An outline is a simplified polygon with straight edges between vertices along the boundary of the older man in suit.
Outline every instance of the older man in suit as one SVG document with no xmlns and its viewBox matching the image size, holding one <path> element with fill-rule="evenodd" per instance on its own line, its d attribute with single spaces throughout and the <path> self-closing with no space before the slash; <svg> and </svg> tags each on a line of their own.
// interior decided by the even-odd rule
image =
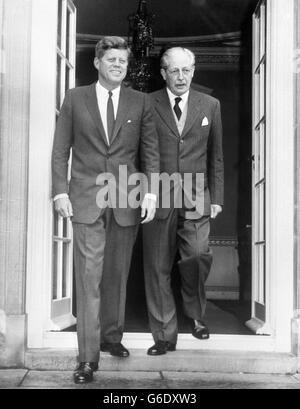
<svg viewBox="0 0 300 409">
<path fill-rule="evenodd" d="M 149 355 L 160 355 L 176 349 L 178 331 L 175 305 L 170 282 L 170 276 L 177 249 L 181 258 L 178 264 L 181 277 L 181 289 L 185 314 L 190 318 L 192 334 L 199 339 L 209 339 L 209 331 L 203 320 L 206 304 L 204 283 L 209 273 L 212 261 L 212 255 L 209 244 L 210 217 L 214 218 L 222 211 L 223 197 L 223 179 L 222 127 L 219 101 L 212 97 L 196 91 L 190 87 L 195 67 L 195 56 L 190 50 L 178 47 L 167 49 L 161 60 L 161 74 L 166 83 L 166 88 L 151 94 L 159 140 L 160 160 L 161 171 L 168 175 L 179 174 L 179 184 L 184 189 L 162 188 L 159 207 L 154 221 L 143 228 L 145 285 L 150 326 L 155 344 L 147 350 Z M 184 178 L 188 173 L 191 177 L 190 186 L 185 185 Z M 179 206 L 178 195 L 182 195 L 183 206 Z M 165 199 L 168 194 L 177 196 L 169 201 Z M 196 203 L 191 199 L 198 195 Z M 191 203 L 197 204 L 191 209 Z"/>
<path fill-rule="evenodd" d="M 142 172 L 149 178 L 152 173 L 159 172 L 159 162 L 158 143 L 152 112 L 147 96 L 122 85 L 122 81 L 126 76 L 130 51 L 124 39 L 117 37 L 104 37 L 96 46 L 95 67 L 98 71 L 98 82 L 89 86 L 79 87 L 67 92 L 57 124 L 54 141 L 52 162 L 53 176 L 53 192 L 56 209 L 61 216 L 72 218 L 74 237 L 74 262 L 76 282 L 77 310 L 77 328 L 79 351 L 79 365 L 74 373 L 74 382 L 79 383 L 90 382 L 93 378 L 93 373 L 98 367 L 99 353 L 100 349 L 118 357 L 127 357 L 130 353 L 121 343 L 123 333 L 126 295 L 126 287 L 132 251 L 139 222 L 147 223 L 154 218 L 156 203 L 156 196 L 144 186 L 146 193 L 142 201 L 141 209 L 128 204 L 124 207 L 124 195 L 128 198 L 127 184 L 119 181 L 125 176 L 119 173 L 125 166 L 128 177 L 138 172 Z M 70 185 L 67 179 L 69 155 L 72 148 L 72 164 Z M 102 183 L 111 182 L 111 178 L 115 181 L 107 191 Z M 122 207 L 118 200 L 120 194 L 124 194 Z M 107 175 L 111 176 L 105 181 Z"/>
</svg>

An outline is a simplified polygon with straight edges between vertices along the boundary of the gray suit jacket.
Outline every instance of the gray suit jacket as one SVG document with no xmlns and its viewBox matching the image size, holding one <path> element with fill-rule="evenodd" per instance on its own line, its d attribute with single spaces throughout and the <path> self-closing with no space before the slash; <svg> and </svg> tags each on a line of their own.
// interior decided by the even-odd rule
<svg viewBox="0 0 300 409">
<path fill-rule="evenodd" d="M 195 198 L 196 188 L 195 178 L 196 173 L 203 174 L 204 180 L 204 204 L 202 213 L 194 212 L 193 216 L 187 216 L 187 218 L 195 219 L 205 215 L 210 215 L 210 203 L 223 205 L 224 177 L 223 161 L 222 138 L 222 124 L 221 119 L 220 104 L 218 100 L 212 97 L 194 90 L 190 88 L 187 117 L 184 129 L 182 135 L 179 134 L 166 89 L 162 89 L 151 94 L 151 99 L 155 114 L 156 127 L 159 139 L 160 161 L 160 170 L 170 175 L 176 172 L 183 176 L 186 172 L 193 175 L 192 189 Z M 167 217 L 174 204 L 171 202 L 169 208 L 162 208 L 161 204 L 164 195 L 170 193 L 165 190 L 160 192 L 160 208 L 157 210 L 156 217 L 163 219 Z"/>
<path fill-rule="evenodd" d="M 153 113 L 147 95 L 123 86 L 121 88 L 118 111 L 112 141 L 109 147 L 107 142 L 97 103 L 95 84 L 72 89 L 67 92 L 57 124 L 54 140 L 52 159 L 53 196 L 62 193 L 69 193 L 74 215 L 73 222 L 90 224 L 96 221 L 101 211 L 96 202 L 96 198 L 100 188 L 96 183 L 97 176 L 109 171 L 116 178 L 118 190 L 119 165 L 127 165 L 128 178 L 132 173 L 143 172 L 149 177 L 152 172 L 159 172 L 159 156 L 157 135 L 153 118 Z M 113 211 L 117 223 L 122 226 L 134 225 L 140 221 L 140 209 L 126 208 L 119 208 L 117 199 L 117 206 Z M 71 147 L 72 155 L 71 180 L 69 185 L 67 178 L 68 161 Z"/>
</svg>

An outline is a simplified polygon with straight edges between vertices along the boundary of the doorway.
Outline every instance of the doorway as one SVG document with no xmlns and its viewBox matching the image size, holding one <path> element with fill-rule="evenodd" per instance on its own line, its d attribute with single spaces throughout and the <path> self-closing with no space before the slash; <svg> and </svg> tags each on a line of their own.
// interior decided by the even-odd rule
<svg viewBox="0 0 300 409">
<path fill-rule="evenodd" d="M 290 351 L 291 339 L 291 319 L 293 315 L 293 214 L 294 205 L 293 156 L 293 3 L 282 0 L 267 1 L 267 58 L 266 93 L 267 121 L 266 140 L 267 152 L 266 229 L 267 245 L 266 258 L 266 320 L 267 324 L 259 333 L 270 333 L 270 337 L 260 337 L 232 335 L 213 335 L 207 344 L 193 343 L 192 337 L 180 333 L 180 348 L 267 351 Z M 32 26 L 32 48 L 30 99 L 29 182 L 28 191 L 28 239 L 27 254 L 26 311 L 28 318 L 28 348 L 76 347 L 76 333 L 62 332 L 72 321 L 70 298 L 62 296 L 62 304 L 53 298 L 53 243 L 52 202 L 49 195 L 50 167 L 46 157 L 50 158 L 55 122 L 57 39 L 57 2 L 33 1 Z M 218 6 L 219 10 L 209 14 L 207 9 L 195 14 L 198 24 L 197 29 L 202 32 L 204 19 L 210 23 L 203 46 L 206 51 L 197 62 L 202 69 L 211 67 L 212 60 L 231 70 L 237 61 L 245 61 L 240 79 L 244 81 L 240 106 L 246 97 L 246 108 L 239 106 L 238 112 L 243 112 L 239 119 L 242 128 L 251 134 L 251 106 L 249 102 L 251 83 L 251 44 L 251 31 L 247 29 L 247 40 L 242 44 L 248 44 L 242 56 L 237 56 L 245 31 L 237 40 L 231 34 L 219 39 L 223 45 L 231 44 L 231 53 L 220 55 L 214 47 L 210 48 L 213 28 L 218 27 L 218 32 L 226 32 L 220 21 L 233 22 L 233 33 L 241 27 L 240 13 L 249 20 L 257 2 L 229 0 L 224 7 L 223 1 L 191 1 L 188 6 L 194 3 Z M 80 77 L 88 83 L 94 74 L 88 54 L 92 55 L 95 43 L 101 34 L 126 34 L 128 9 L 120 10 L 118 0 L 111 0 L 99 10 L 94 0 L 76 1 L 78 19 L 77 32 L 77 52 L 82 52 L 81 60 L 91 72 Z M 251 194 L 247 189 L 252 159 L 246 153 L 250 151 L 251 135 L 249 140 L 239 133 L 241 144 L 237 150 L 245 153 L 243 162 L 237 184 L 245 199 L 236 213 L 237 241 L 231 237 L 213 237 L 214 251 L 224 247 L 217 244 L 227 244 L 227 249 L 238 250 L 238 272 L 240 293 L 255 301 L 251 287 L 251 259 L 249 253 L 251 238 L 251 224 L 247 208 L 251 206 Z M 126 346 L 133 348 L 146 348 L 151 341 L 150 334 L 126 334 Z M 187 26 L 184 19 L 181 25 L 159 24 L 165 32 L 157 38 L 166 39 L 167 30 L 172 29 L 172 35 L 180 40 L 180 29 Z M 168 14 L 162 9 L 167 2 L 151 0 L 151 8 L 157 10 L 159 18 L 169 23 Z M 48 50 L 42 61 L 40 57 L 40 40 Z M 210 290 L 224 294 L 224 288 L 216 286 L 211 282 Z M 127 0 L 130 12 L 136 10 L 136 0 Z M 56 282 L 64 286 L 66 281 L 60 270 Z M 177 1 L 171 15 L 178 13 L 182 3 Z M 112 12 L 118 14 L 118 19 L 103 19 L 103 15 L 112 16 Z M 221 21 L 218 17 L 222 9 L 227 12 L 226 18 Z M 236 298 L 236 286 L 232 285 L 228 292 Z M 188 35 L 195 34 L 195 26 L 188 25 Z M 253 328 L 261 328 L 261 322 L 253 320 Z M 71 295 L 69 285 L 61 293 Z M 216 267 L 217 278 L 224 271 Z M 89 14 L 95 20 L 93 25 L 88 18 Z M 228 14 L 227 6 L 234 6 Z M 39 149 L 44 155 L 35 154 Z M 66 4 L 72 0 L 60 0 Z M 251 316 L 255 318 L 253 306 Z M 39 191 L 39 201 L 35 200 Z M 193 42 L 195 36 L 188 39 Z"/>
<path fill-rule="evenodd" d="M 239 9 L 238 27 L 231 16 L 229 26 L 237 31 L 231 32 L 224 22 L 224 17 L 236 12 L 237 2 L 232 0 L 223 14 L 205 2 L 205 9 L 199 9 L 199 2 L 192 2 L 190 12 L 206 10 L 208 18 L 204 23 L 204 35 L 196 35 L 199 31 L 192 32 L 190 27 L 174 29 L 170 23 L 170 29 L 155 28 L 165 36 L 156 39 L 157 44 L 152 53 L 153 66 L 156 70 L 153 79 L 153 91 L 162 85 L 158 74 L 159 61 L 158 57 L 160 49 L 166 41 L 192 48 L 196 55 L 197 63 L 193 86 L 200 91 L 211 94 L 221 101 L 224 135 L 225 179 L 225 203 L 223 214 L 215 221 L 211 222 L 211 245 L 215 254 L 213 270 L 207 283 L 208 300 L 207 321 L 213 333 L 220 334 L 254 334 L 244 325 L 251 317 L 251 291 L 252 263 L 251 256 L 252 194 L 251 189 L 252 167 L 252 103 L 251 99 L 252 89 L 252 16 L 258 1 L 245 0 L 241 12 Z M 103 26 L 98 34 L 87 13 L 97 14 L 98 10 L 93 2 L 89 0 L 89 7 L 83 10 L 82 1 L 78 0 L 75 4 L 77 8 L 77 41 L 76 86 L 89 84 L 98 79 L 92 63 L 94 56 L 94 46 L 104 31 Z M 126 332 L 148 332 L 147 315 L 144 289 L 141 234 L 139 233 L 135 247 L 127 291 Z M 189 331 L 181 306 L 180 280 L 176 265 L 173 266 L 172 279 L 179 318 L 179 331 L 184 333 Z M 127 23 L 126 17 L 136 9 L 138 2 L 132 1 L 124 9 L 116 11 L 110 18 L 124 27 Z M 151 1 L 151 12 L 159 11 L 158 20 L 171 8 L 170 4 L 158 5 L 158 2 Z M 173 15 L 182 16 L 184 4 L 179 2 Z M 120 29 L 115 27 L 107 33 L 121 35 Z M 105 22 L 105 11 L 101 10 L 101 19 Z M 214 16 L 214 22 L 210 17 Z"/>
</svg>

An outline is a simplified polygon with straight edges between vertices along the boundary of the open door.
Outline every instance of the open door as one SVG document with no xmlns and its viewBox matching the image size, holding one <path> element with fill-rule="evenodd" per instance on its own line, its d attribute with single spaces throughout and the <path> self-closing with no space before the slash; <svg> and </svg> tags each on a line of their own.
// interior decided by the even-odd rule
<svg viewBox="0 0 300 409">
<path fill-rule="evenodd" d="M 53 249 L 52 272 L 52 288 L 50 320 L 48 330 L 60 331 L 74 324 L 76 320 L 72 313 L 73 266 L 72 227 L 70 219 L 64 219 L 54 211 L 53 220 Z M 57 61 L 56 111 L 56 117 L 58 117 L 63 100 L 67 89 L 75 87 L 76 35 L 76 8 L 71 0 L 58 0 Z M 71 156 L 68 164 L 70 169 Z"/>
<path fill-rule="evenodd" d="M 267 0 L 260 0 L 253 16 L 253 103 L 252 140 L 252 316 L 251 320 L 247 322 L 247 326 L 258 334 L 270 334 L 266 320 L 267 297 L 266 290 L 267 286 L 266 265 L 266 184 L 267 180 L 266 175 L 266 76 L 267 54 Z"/>
</svg>

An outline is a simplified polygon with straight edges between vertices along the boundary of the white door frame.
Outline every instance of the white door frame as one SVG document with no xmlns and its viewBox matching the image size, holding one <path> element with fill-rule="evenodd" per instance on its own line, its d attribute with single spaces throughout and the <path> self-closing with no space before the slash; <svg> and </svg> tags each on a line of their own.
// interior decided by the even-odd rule
<svg viewBox="0 0 300 409">
<path fill-rule="evenodd" d="M 267 94 L 270 102 L 267 107 L 268 127 L 270 134 L 268 146 L 268 177 L 267 238 L 269 245 L 267 251 L 267 274 L 270 278 L 268 287 L 269 305 L 267 309 L 268 319 L 273 330 L 271 336 L 212 335 L 211 339 L 203 343 L 195 342 L 189 334 L 179 336 L 179 348 L 255 350 L 286 352 L 291 351 L 291 321 L 293 314 L 293 210 L 294 185 L 293 118 L 293 51 L 294 5 L 292 0 L 268 0 L 269 41 L 268 46 L 269 50 Z M 32 0 L 32 58 L 31 73 L 30 118 L 28 211 L 28 227 L 26 309 L 28 320 L 28 348 L 58 347 L 75 348 L 77 344 L 75 333 L 56 333 L 43 331 L 47 326 L 47 319 L 51 302 L 51 289 L 52 207 L 50 189 L 50 161 L 55 122 L 56 40 L 57 16 L 56 1 L 42 0 Z M 148 347 L 151 340 L 150 334 L 124 334 L 129 347 L 143 348 Z"/>
<path fill-rule="evenodd" d="M 267 125 L 269 132 L 267 143 L 268 147 L 267 160 L 270 165 L 267 183 L 268 189 L 267 193 L 268 203 L 267 214 L 268 218 L 266 236 L 269 243 L 266 256 L 267 260 L 267 273 L 269 280 L 267 295 L 270 301 L 267 310 L 267 318 L 274 331 L 276 343 L 276 350 L 282 350 L 287 351 L 291 349 L 291 321 L 293 317 L 294 277 L 294 87 L 293 64 L 294 42 L 294 1 L 274 0 L 269 1 L 268 24 L 270 32 L 267 46 L 270 50 L 267 63 L 268 69 L 267 76 L 269 80 L 267 84 L 267 116 L 268 120 Z"/>
<path fill-rule="evenodd" d="M 293 65 L 294 39 L 294 1 L 274 0 L 267 0 L 267 56 L 266 63 L 267 67 L 266 78 L 266 216 L 266 318 L 264 323 L 254 317 L 246 324 L 258 333 L 272 335 L 275 341 L 274 346 L 276 351 L 291 351 L 291 321 L 293 316 L 294 256 L 294 131 L 294 88 Z"/>
<path fill-rule="evenodd" d="M 55 125 L 56 91 L 56 55 L 57 33 L 57 2 L 46 0 L 32 0 L 31 66 L 30 103 L 29 139 L 28 210 L 27 245 L 26 309 L 28 326 L 27 330 L 28 338 L 28 347 L 43 347 L 44 339 L 44 330 L 47 326 L 47 317 L 50 317 L 51 300 L 52 244 L 52 212 L 51 189 L 51 155 Z"/>
</svg>

